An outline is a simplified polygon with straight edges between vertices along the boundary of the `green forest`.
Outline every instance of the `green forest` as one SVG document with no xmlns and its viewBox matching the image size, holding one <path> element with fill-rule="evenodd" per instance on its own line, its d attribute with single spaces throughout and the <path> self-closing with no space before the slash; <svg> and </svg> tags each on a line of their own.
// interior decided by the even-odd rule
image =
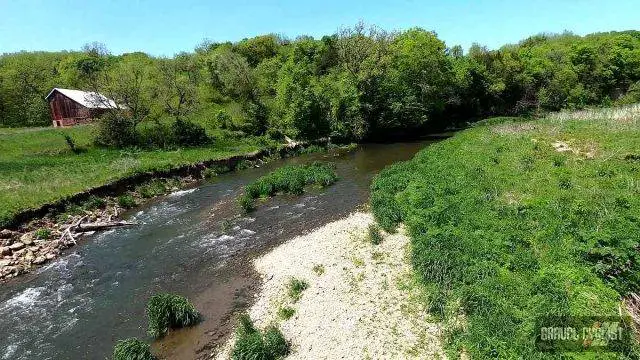
<svg viewBox="0 0 640 360">
<path fill-rule="evenodd" d="M 0 56 L 0 127 L 48 126 L 50 122 L 48 105 L 44 98 L 53 87 L 98 90 L 129 108 L 127 121 L 134 130 L 142 122 L 153 124 L 173 119 L 207 123 L 241 134 L 283 136 L 301 139 L 326 137 L 346 141 L 373 140 L 456 127 L 475 120 L 497 115 L 533 115 L 561 109 L 630 103 L 640 101 L 640 31 L 598 33 L 584 36 L 567 33 L 538 35 L 493 51 L 475 43 L 466 53 L 460 46 L 448 46 L 433 32 L 418 28 L 401 31 L 390 31 L 358 24 L 319 39 L 303 35 L 293 40 L 275 35 L 263 35 L 233 43 L 202 42 L 193 52 L 180 53 L 171 58 L 153 57 L 141 52 L 113 55 L 100 43 L 87 44 L 81 51 L 11 53 Z"/>
</svg>

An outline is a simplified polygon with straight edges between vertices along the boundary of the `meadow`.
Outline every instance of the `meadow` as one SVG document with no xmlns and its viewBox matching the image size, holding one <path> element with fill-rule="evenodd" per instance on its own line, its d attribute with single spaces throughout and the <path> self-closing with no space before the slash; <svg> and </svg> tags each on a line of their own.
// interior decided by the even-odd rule
<svg viewBox="0 0 640 360">
<path fill-rule="evenodd" d="M 512 118 L 490 119 L 420 152 L 413 160 L 388 167 L 372 183 L 371 207 L 380 225 L 389 232 L 404 222 L 412 239 L 411 263 L 428 297 L 427 306 L 446 326 L 445 340 L 451 357 L 456 359 L 462 351 L 476 359 L 503 358 L 549 359 L 558 358 L 633 358 L 638 356 L 637 340 L 628 334 L 621 341 L 583 353 L 581 346 L 543 351 L 538 342 L 541 329 L 547 321 L 612 317 L 627 321 L 626 315 L 638 311 L 625 300 L 640 289 L 640 253 L 640 134 L 636 107 L 620 109 L 557 114 L 538 120 Z"/>
<path fill-rule="evenodd" d="M 264 142 L 258 137 L 233 137 L 225 136 L 212 130 L 210 134 L 214 140 L 211 144 L 203 147 L 148 150 L 135 148 L 123 149 L 112 149 L 93 146 L 95 128 L 92 124 L 70 128 L 59 129 L 49 128 L 5 128 L 0 130 L 0 226 L 9 222 L 18 213 L 26 209 L 37 208 L 45 204 L 58 201 L 75 194 L 138 173 L 163 170 L 208 160 L 222 159 L 251 152 L 264 147 Z M 63 134 L 70 135 L 80 152 L 74 153 L 69 147 Z"/>
</svg>

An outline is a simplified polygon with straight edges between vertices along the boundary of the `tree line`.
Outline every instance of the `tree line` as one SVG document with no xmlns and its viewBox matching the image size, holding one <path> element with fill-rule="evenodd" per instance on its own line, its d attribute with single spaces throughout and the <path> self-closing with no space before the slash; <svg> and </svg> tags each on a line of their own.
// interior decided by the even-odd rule
<svg viewBox="0 0 640 360">
<path fill-rule="evenodd" d="M 432 32 L 419 28 L 393 32 L 358 24 L 319 39 L 303 35 L 293 40 L 276 35 L 263 35 L 233 43 L 204 42 L 188 53 L 181 53 L 171 58 L 160 58 L 141 53 L 112 55 L 101 44 L 88 44 L 82 51 L 60 52 L 20 52 L 0 56 L 0 127 L 41 126 L 50 124 L 49 109 L 44 97 L 54 87 L 97 90 L 127 107 L 127 121 L 134 129 L 144 122 L 159 122 L 168 119 L 214 122 L 217 127 L 250 135 L 289 136 L 300 140 L 330 136 L 345 141 L 367 140 L 438 130 L 494 115 L 527 115 L 562 109 L 639 102 L 640 98 L 640 31 L 597 33 L 581 37 L 571 33 L 538 35 L 494 50 L 475 44 L 465 53 L 460 46 L 449 47 Z"/>
</svg>

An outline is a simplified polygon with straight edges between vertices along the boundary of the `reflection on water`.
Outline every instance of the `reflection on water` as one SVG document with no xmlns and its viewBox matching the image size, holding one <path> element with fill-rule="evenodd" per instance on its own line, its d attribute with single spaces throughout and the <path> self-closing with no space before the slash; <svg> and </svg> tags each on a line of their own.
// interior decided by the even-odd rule
<svg viewBox="0 0 640 360">
<path fill-rule="evenodd" d="M 145 338 L 144 305 L 149 296 L 160 291 L 178 292 L 195 299 L 204 297 L 224 299 L 204 310 L 208 322 L 219 321 L 220 314 L 228 313 L 233 302 L 223 300 L 237 295 L 225 285 L 232 276 L 240 276 L 237 267 L 248 266 L 251 257 L 287 239 L 341 217 L 366 201 L 370 179 L 385 165 L 410 158 L 416 151 L 425 146 L 425 142 L 381 145 L 365 145 L 353 152 L 316 154 L 271 163 L 261 167 L 221 176 L 212 183 L 207 183 L 193 189 L 180 191 L 154 201 L 131 213 L 130 217 L 141 225 L 111 230 L 86 240 L 62 257 L 34 272 L 0 287 L 0 359 L 103 359 L 110 356 L 115 340 L 130 337 Z M 235 199 L 244 184 L 285 163 L 301 163 L 316 160 L 334 161 L 340 181 L 325 190 L 312 190 L 300 197 L 282 196 L 268 201 L 247 217 L 239 213 Z"/>
</svg>

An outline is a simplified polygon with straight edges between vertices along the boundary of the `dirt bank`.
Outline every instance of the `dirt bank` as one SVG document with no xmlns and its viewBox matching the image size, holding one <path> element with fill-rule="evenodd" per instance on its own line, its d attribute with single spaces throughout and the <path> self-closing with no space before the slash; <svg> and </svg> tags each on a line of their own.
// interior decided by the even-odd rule
<svg viewBox="0 0 640 360">
<path fill-rule="evenodd" d="M 294 238 L 254 261 L 255 267 L 263 279 L 263 286 L 249 312 L 256 324 L 262 328 L 269 324 L 277 324 L 292 347 L 290 359 L 353 358 L 425 358 L 444 357 L 439 340 L 439 326 L 430 319 L 419 298 L 422 294 L 416 293 L 413 286 L 407 286 L 412 280 L 411 269 L 407 259 L 409 240 L 402 231 L 393 235 L 386 235 L 382 244 L 372 245 L 367 240 L 367 228 L 373 221 L 371 215 L 359 212 L 338 221 L 330 223 L 306 235 Z M 296 303 L 287 294 L 286 284 L 293 278 L 305 280 L 310 286 Z M 231 338 L 217 353 L 212 354 L 213 358 L 228 359 L 233 342 Z M 278 309 L 285 306 L 295 309 L 295 313 L 288 321 L 278 317 Z"/>
<path fill-rule="evenodd" d="M 313 143 L 289 143 L 277 149 L 255 151 L 244 155 L 186 165 L 166 170 L 136 174 L 99 187 L 93 188 L 36 209 L 28 209 L 14 217 L 12 225 L 4 229 L 0 227 L 0 283 L 30 271 L 34 268 L 56 258 L 66 249 L 73 246 L 86 235 L 91 235 L 96 231 L 82 231 L 81 227 L 85 223 L 101 224 L 115 222 L 121 219 L 127 209 L 120 205 L 117 196 L 127 194 L 134 200 L 133 206 L 138 206 L 151 199 L 197 185 L 204 178 L 207 169 L 222 169 L 226 172 L 253 166 L 259 166 L 273 156 L 282 157 L 296 155 L 298 151 L 309 145 L 319 144 L 326 145 L 326 140 Z M 152 194 L 141 194 L 138 186 L 154 182 L 163 184 L 160 189 L 154 188 Z M 99 207 L 88 209 L 81 205 L 92 199 L 100 203 Z"/>
</svg>

